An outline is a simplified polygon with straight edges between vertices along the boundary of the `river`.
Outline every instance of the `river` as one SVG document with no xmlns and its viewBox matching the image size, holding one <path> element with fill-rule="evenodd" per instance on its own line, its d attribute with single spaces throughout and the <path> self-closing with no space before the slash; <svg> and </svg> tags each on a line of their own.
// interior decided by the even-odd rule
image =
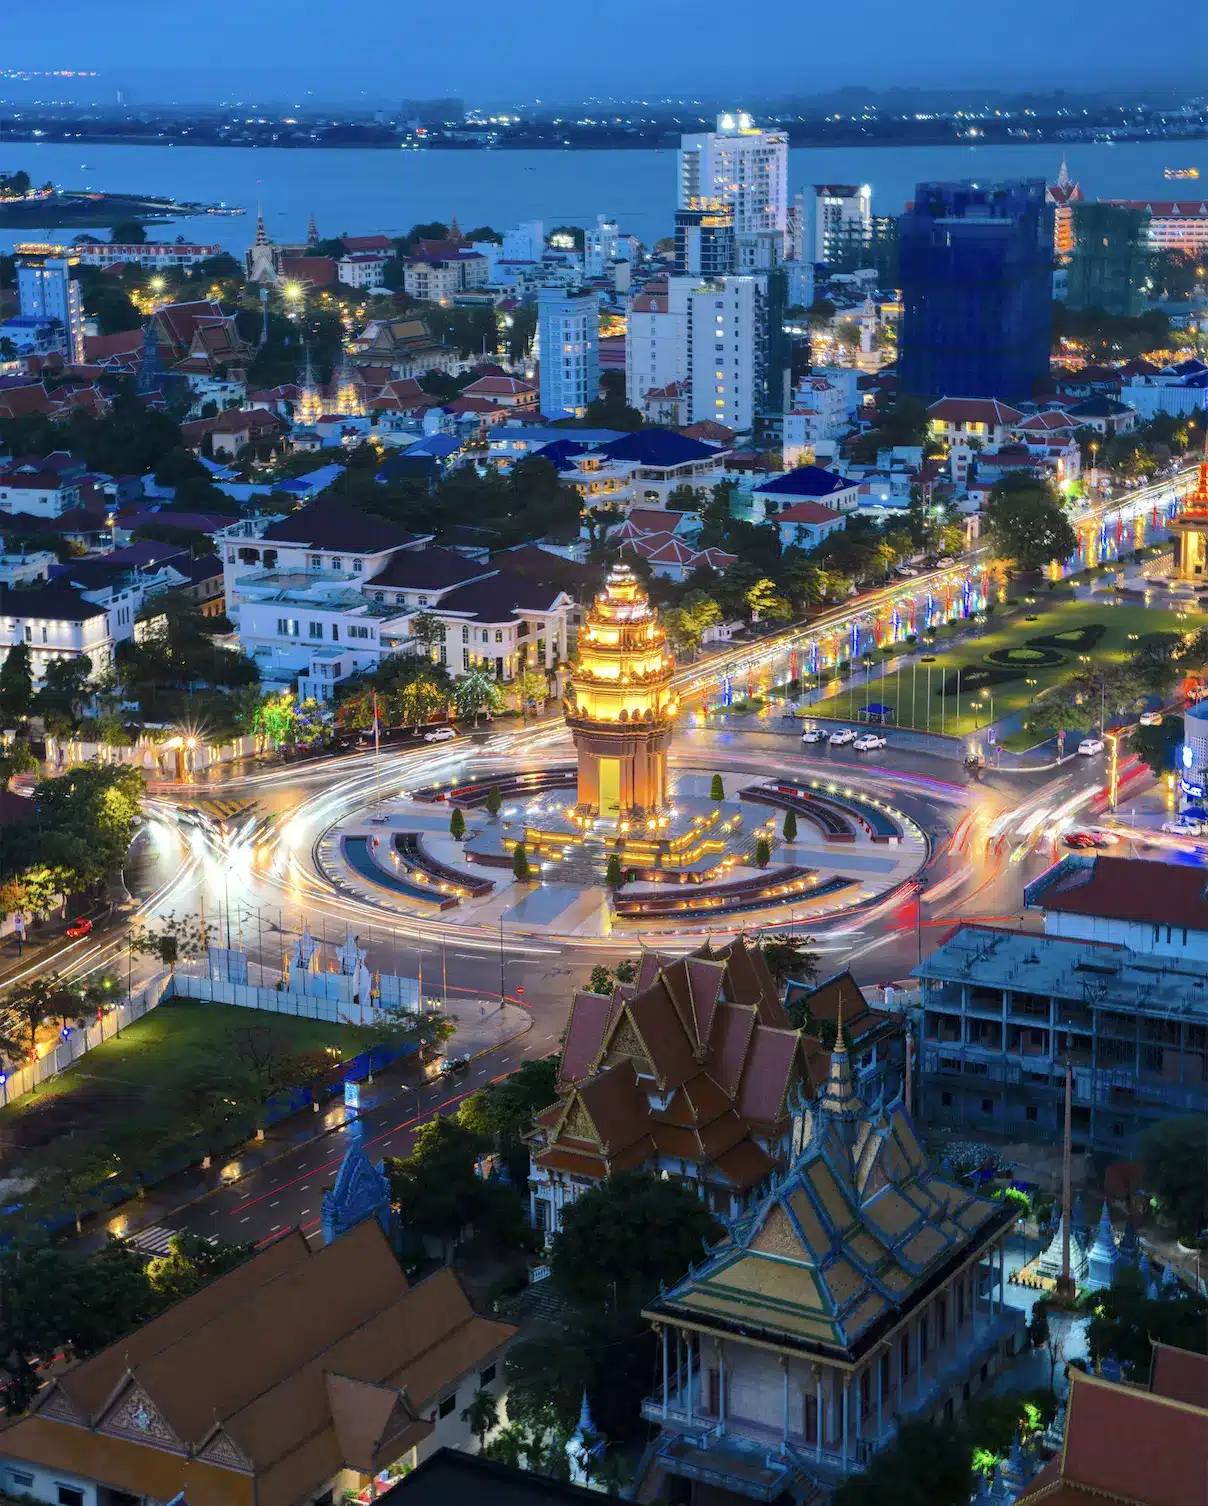
<svg viewBox="0 0 1208 1506">
<path fill-rule="evenodd" d="M 463 230 L 488 223 L 500 231 L 526 219 L 583 225 L 605 212 L 648 244 L 670 232 L 675 196 L 675 151 L 437 151 L 106 146 L 81 144 L 4 143 L 0 150 L 0 171 L 25 167 L 35 182 L 52 181 L 62 187 L 172 196 L 183 201 L 243 205 L 248 215 L 191 218 L 151 228 L 152 237 L 216 243 L 240 255 L 252 238 L 256 205 L 262 203 L 270 235 L 279 242 L 303 240 L 312 211 L 321 235 L 405 232 L 414 223 L 456 217 Z M 875 214 L 898 213 L 918 182 L 938 178 L 1056 177 L 1063 147 L 1054 145 L 793 149 L 790 156 L 790 192 L 821 182 L 870 182 Z M 1072 145 L 1066 150 L 1070 171 L 1088 197 L 1200 198 L 1208 194 L 1208 142 L 1202 141 Z M 76 231 L 0 230 L 0 249 L 10 250 L 16 241 L 70 238 Z M 1164 180 L 1164 168 L 1199 167 L 1201 182 Z"/>
</svg>

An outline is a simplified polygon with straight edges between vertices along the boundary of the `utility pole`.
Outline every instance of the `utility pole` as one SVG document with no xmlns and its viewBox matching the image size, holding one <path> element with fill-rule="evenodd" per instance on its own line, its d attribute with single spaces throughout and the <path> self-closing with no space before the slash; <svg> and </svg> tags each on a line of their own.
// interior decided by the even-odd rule
<svg viewBox="0 0 1208 1506">
<path fill-rule="evenodd" d="M 1071 1186 L 1072 1084 L 1072 1063 L 1070 1055 L 1069 1038 L 1067 1034 L 1062 1172 L 1062 1260 L 1061 1273 L 1056 1283 L 1057 1295 L 1065 1300 L 1072 1300 L 1076 1293 L 1071 1272 L 1071 1232 L 1072 1210 Z"/>
</svg>

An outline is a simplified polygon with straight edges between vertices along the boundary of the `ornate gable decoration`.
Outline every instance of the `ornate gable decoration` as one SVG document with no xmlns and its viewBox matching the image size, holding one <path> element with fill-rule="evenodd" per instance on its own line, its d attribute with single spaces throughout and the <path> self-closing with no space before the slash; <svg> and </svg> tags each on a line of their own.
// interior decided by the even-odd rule
<svg viewBox="0 0 1208 1506">
<path fill-rule="evenodd" d="M 578 1091 L 572 1093 L 567 1105 L 566 1111 L 553 1137 L 555 1141 L 563 1136 L 584 1140 L 597 1144 L 601 1144 L 601 1138 Z"/>
<path fill-rule="evenodd" d="M 218 1429 L 197 1456 L 200 1460 L 217 1466 L 250 1474 L 254 1473 L 254 1467 L 252 1463 L 237 1446 L 226 1432 Z"/>
<path fill-rule="evenodd" d="M 127 1439 L 176 1453 L 188 1454 L 186 1446 L 164 1419 L 147 1394 L 137 1382 L 132 1380 L 120 1395 L 100 1422 L 97 1430 L 102 1433 Z"/>
<path fill-rule="evenodd" d="M 626 1005 L 618 1014 L 611 1030 L 606 1037 L 595 1071 L 599 1071 L 601 1064 L 608 1066 L 614 1065 L 618 1057 L 643 1062 L 653 1074 L 654 1069 L 652 1061 Z"/>
<path fill-rule="evenodd" d="M 68 1395 L 56 1381 L 47 1391 L 41 1400 L 35 1403 L 33 1410 L 37 1415 L 61 1422 L 82 1426 L 88 1426 L 87 1419 L 82 1417 Z"/>
</svg>

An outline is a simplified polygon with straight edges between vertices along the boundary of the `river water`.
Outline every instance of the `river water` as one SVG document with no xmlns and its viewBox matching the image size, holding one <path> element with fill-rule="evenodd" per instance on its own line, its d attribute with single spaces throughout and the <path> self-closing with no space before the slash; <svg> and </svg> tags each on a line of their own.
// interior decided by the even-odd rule
<svg viewBox="0 0 1208 1506">
<path fill-rule="evenodd" d="M 243 205 L 248 214 L 185 219 L 152 229 L 154 239 L 187 238 L 241 253 L 253 237 L 255 206 L 262 203 L 270 235 L 279 242 L 303 240 L 312 211 L 321 235 L 403 233 L 415 223 L 456 217 L 463 230 L 488 223 L 500 231 L 526 219 L 586 225 L 605 212 L 648 244 L 670 232 L 676 191 L 676 153 L 666 151 L 441 151 L 221 148 L 2 143 L 0 171 L 25 167 L 35 182 L 54 181 L 58 186 L 172 196 L 178 200 Z M 875 214 L 897 214 L 919 181 L 938 178 L 1055 177 L 1062 153 L 1061 145 L 793 149 L 790 159 L 790 192 L 821 182 L 870 182 Z M 1088 197 L 1200 199 L 1208 194 L 1208 141 L 1070 145 L 1066 152 L 1071 173 Z M 69 239 L 74 232 L 0 229 L 0 250 L 24 240 Z M 1164 180 L 1163 169 L 1195 167 L 1203 174 L 1199 182 Z"/>
</svg>

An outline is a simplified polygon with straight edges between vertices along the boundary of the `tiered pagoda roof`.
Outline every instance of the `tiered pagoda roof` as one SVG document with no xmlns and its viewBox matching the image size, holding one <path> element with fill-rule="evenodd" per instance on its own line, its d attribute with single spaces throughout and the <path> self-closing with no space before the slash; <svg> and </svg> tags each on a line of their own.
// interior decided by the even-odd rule
<svg viewBox="0 0 1208 1506">
<path fill-rule="evenodd" d="M 582 992 L 574 1000 L 562 1058 L 559 1102 L 539 1115 L 535 1163 L 597 1181 L 618 1170 L 656 1167 L 663 1158 L 687 1162 L 702 1179 L 743 1191 L 761 1183 L 777 1163 L 769 1150 L 789 1132 L 791 1092 L 804 1083 L 812 1090 L 801 1037 L 791 1028 L 763 956 L 740 939 L 715 952 L 707 944 L 694 954 L 676 960 L 646 952 L 635 984 L 617 987 L 611 996 Z"/>
<path fill-rule="evenodd" d="M 904 1310 L 932 1289 L 933 1278 L 973 1252 L 1012 1218 L 1010 1206 L 975 1194 L 930 1167 L 910 1118 L 901 1102 L 867 1108 L 856 1095 L 841 1028 L 825 1083 L 815 1103 L 799 1103 L 800 1146 L 791 1168 L 770 1194 L 738 1222 L 705 1262 L 652 1304 L 647 1316 L 696 1328 L 742 1333 L 788 1349 L 827 1354 L 842 1361 L 857 1358 L 899 1321 Z"/>
</svg>

